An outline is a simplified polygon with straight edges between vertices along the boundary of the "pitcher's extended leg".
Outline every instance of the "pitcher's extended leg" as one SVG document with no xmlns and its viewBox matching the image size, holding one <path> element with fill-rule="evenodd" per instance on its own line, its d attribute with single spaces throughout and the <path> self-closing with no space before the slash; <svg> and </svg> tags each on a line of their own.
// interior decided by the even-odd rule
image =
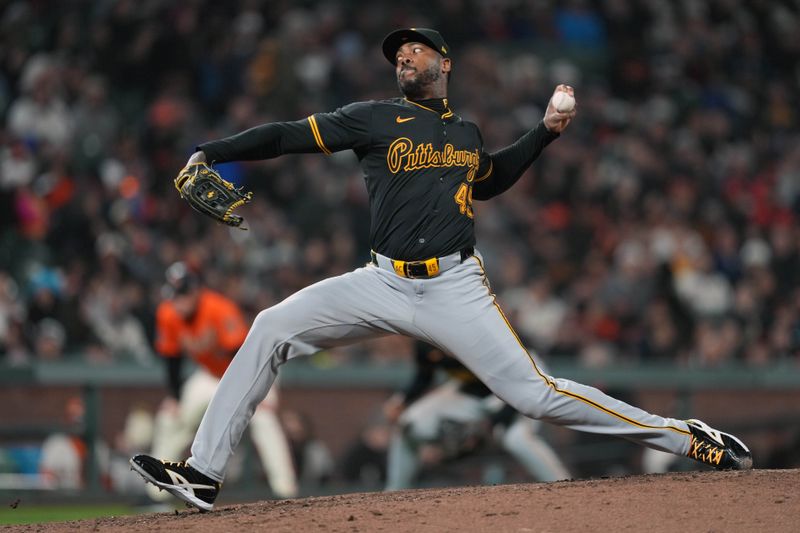
<svg viewBox="0 0 800 533">
<path fill-rule="evenodd" d="M 686 422 L 649 413 L 613 398 L 595 388 L 568 380 L 554 378 L 544 373 L 537 365 L 534 355 L 529 353 L 520 341 L 490 291 L 479 258 L 475 257 L 426 285 L 423 305 L 418 307 L 415 324 L 429 332 L 436 344 L 459 359 L 499 397 L 527 416 L 570 427 L 581 431 L 620 436 L 653 448 L 685 455 L 689 449 L 691 433 Z M 452 310 L 447 320 L 443 320 L 440 310 L 444 308 Z"/>
</svg>

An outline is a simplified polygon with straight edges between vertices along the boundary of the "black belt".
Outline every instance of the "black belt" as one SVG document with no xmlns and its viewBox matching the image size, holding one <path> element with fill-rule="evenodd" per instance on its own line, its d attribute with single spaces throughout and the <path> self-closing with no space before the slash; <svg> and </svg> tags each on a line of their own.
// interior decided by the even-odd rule
<svg viewBox="0 0 800 533">
<path fill-rule="evenodd" d="M 474 247 L 467 247 L 458 252 L 441 257 L 430 258 L 425 260 L 411 261 L 395 260 L 372 251 L 371 254 L 372 263 L 379 267 L 393 272 L 402 277 L 409 278 L 420 279 L 432 278 L 460 263 L 474 255 Z"/>
</svg>

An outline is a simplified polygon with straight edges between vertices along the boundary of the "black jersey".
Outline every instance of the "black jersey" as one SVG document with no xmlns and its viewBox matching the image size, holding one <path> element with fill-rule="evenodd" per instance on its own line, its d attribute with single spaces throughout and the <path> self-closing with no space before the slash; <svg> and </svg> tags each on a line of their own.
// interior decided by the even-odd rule
<svg viewBox="0 0 800 533">
<path fill-rule="evenodd" d="M 477 126 L 462 120 L 449 109 L 441 114 L 429 108 L 399 98 L 385 101 L 352 104 L 330 114 L 320 114 L 312 116 L 320 148 L 330 151 L 353 147 L 364 172 L 370 200 L 371 222 L 370 242 L 374 251 L 395 259 L 414 260 L 446 255 L 475 244 L 472 202 L 472 187 L 475 182 L 486 177 L 491 168 L 491 161 L 485 152 Z M 361 137 L 361 132 L 367 132 L 368 138 Z"/>
<path fill-rule="evenodd" d="M 494 157 L 484 151 L 483 142 L 477 126 L 460 118 L 448 108 L 442 113 L 403 98 L 354 103 L 330 113 L 317 113 L 302 121 L 267 124 L 228 138 L 200 145 L 210 162 L 269 158 L 288 153 L 322 152 L 327 154 L 352 148 L 364 172 L 370 200 L 370 245 L 374 251 L 394 259 L 409 261 L 447 255 L 475 245 L 472 199 L 486 199 L 507 189 L 538 154 L 556 135 L 551 134 L 541 125 L 531 132 L 532 137 L 520 146 L 520 141 L 505 153 L 514 159 L 511 170 L 506 170 L 510 157 L 504 157 L 502 176 L 496 176 L 498 165 Z"/>
</svg>

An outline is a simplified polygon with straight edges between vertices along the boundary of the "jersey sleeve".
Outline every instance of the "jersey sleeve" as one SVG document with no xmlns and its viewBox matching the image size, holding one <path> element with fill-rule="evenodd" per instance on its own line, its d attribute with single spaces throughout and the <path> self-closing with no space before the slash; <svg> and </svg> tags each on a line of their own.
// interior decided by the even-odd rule
<svg viewBox="0 0 800 533">
<path fill-rule="evenodd" d="M 479 166 L 474 178 L 473 185 L 475 187 L 480 187 L 478 183 L 484 183 L 491 180 L 494 171 L 494 167 L 491 155 L 487 153 L 484 149 L 482 136 L 477 126 L 473 125 L 476 134 L 479 140 L 480 146 Z"/>
<path fill-rule="evenodd" d="M 197 146 L 197 150 L 205 152 L 207 161 L 213 163 L 221 163 L 233 161 L 249 161 L 269 159 L 285 154 L 300 153 L 314 153 L 320 151 L 308 119 L 298 120 L 299 121 L 270 123 L 257 126 L 229 137 L 204 143 Z"/>
<path fill-rule="evenodd" d="M 348 149 L 360 150 L 369 146 L 371 142 L 371 128 L 372 104 L 368 102 L 358 102 L 343 107 L 331 113 L 319 113 L 307 117 L 315 139 L 320 150 L 326 154 Z"/>
<path fill-rule="evenodd" d="M 479 166 L 474 183 L 477 184 L 491 179 L 494 171 L 494 165 L 490 154 L 482 150 L 480 154 Z"/>
<path fill-rule="evenodd" d="M 549 132 L 542 121 L 536 127 L 525 134 L 513 144 L 489 155 L 482 153 L 481 160 L 481 168 L 477 175 L 473 189 L 473 200 L 487 200 L 504 192 L 514 184 L 538 157 L 547 145 L 557 138 L 559 134 Z M 489 159 L 488 163 L 484 163 L 484 159 Z M 484 175 L 480 170 L 484 170 Z"/>
<path fill-rule="evenodd" d="M 196 149 L 204 152 L 208 161 L 212 163 L 222 163 L 232 161 L 249 161 L 269 159 L 285 154 L 306 153 L 320 153 L 330 154 L 334 152 L 349 149 L 356 149 L 368 146 L 370 137 L 370 121 L 372 104 L 368 102 L 350 104 L 331 113 L 318 113 L 301 120 L 289 122 L 277 122 L 260 125 L 229 137 L 200 144 Z"/>
<path fill-rule="evenodd" d="M 157 308 L 156 317 L 156 326 L 154 347 L 159 354 L 165 357 L 181 357 L 181 351 L 179 339 L 180 329 L 180 325 L 179 318 L 173 309 L 166 302 L 162 302 Z"/>
</svg>

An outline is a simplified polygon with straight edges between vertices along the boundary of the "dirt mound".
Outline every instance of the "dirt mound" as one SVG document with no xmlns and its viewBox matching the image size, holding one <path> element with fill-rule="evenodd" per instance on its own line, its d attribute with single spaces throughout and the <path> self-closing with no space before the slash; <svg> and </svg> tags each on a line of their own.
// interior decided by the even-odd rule
<svg viewBox="0 0 800 533">
<path fill-rule="evenodd" d="M 683 531 L 768 532 L 795 532 L 800 530 L 800 470 L 755 470 L 746 472 L 699 472 L 549 483 L 417 490 L 388 493 L 366 493 L 222 506 L 213 512 L 202 514 L 193 510 L 168 513 L 12 527 L 10 531 L 49 533 L 59 531 L 108 531 L 131 532 L 172 531 L 215 532 L 227 531 L 314 532 L 483 532 L 535 532 L 646 531 L 650 533 Z"/>
</svg>

